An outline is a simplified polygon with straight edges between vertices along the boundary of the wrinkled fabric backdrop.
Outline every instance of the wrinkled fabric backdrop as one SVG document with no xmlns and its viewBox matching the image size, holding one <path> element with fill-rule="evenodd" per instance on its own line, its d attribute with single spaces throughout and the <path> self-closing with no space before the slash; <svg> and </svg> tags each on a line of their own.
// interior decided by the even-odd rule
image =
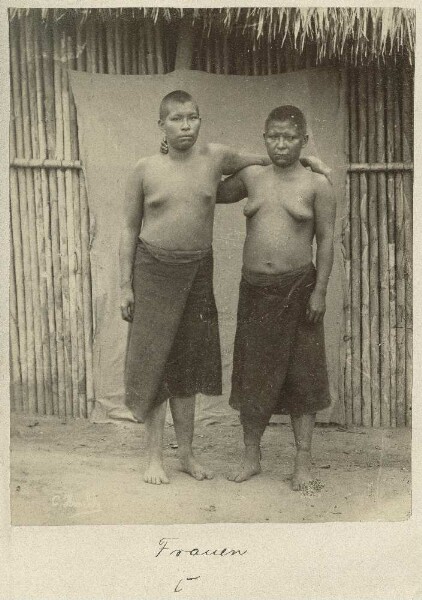
<svg viewBox="0 0 422 600">
<path fill-rule="evenodd" d="M 334 171 L 334 183 L 338 199 L 335 261 L 327 296 L 327 311 L 325 319 L 326 343 L 332 407 L 318 415 L 320 421 L 344 422 L 342 371 L 344 363 L 343 326 L 344 279 L 340 240 L 345 192 L 346 161 L 345 150 L 345 114 L 342 74 L 338 69 L 311 69 L 279 75 L 253 77 L 218 75 L 189 70 L 177 71 L 164 75 L 136 76 L 90 74 L 71 71 L 71 84 L 77 108 L 81 154 L 86 178 L 90 211 L 92 244 L 91 255 L 94 317 L 94 374 L 96 406 L 91 420 L 98 421 L 128 417 L 123 401 L 123 375 L 128 326 L 120 317 L 118 278 L 118 249 L 125 184 L 130 169 L 139 158 L 158 152 L 161 136 L 157 124 L 159 103 L 164 95 L 176 89 L 187 90 L 198 102 L 202 119 L 199 143 L 203 140 L 227 144 L 240 150 L 265 154 L 262 136 L 264 122 L 271 109 L 283 104 L 294 104 L 304 111 L 308 122 L 310 138 L 305 154 L 319 155 Z M 245 225 L 243 203 L 216 207 L 214 238 L 215 258 L 215 292 L 219 311 L 224 373 L 224 396 L 219 398 L 199 399 L 198 418 L 217 422 L 233 412 L 228 405 L 232 352 Z"/>
</svg>

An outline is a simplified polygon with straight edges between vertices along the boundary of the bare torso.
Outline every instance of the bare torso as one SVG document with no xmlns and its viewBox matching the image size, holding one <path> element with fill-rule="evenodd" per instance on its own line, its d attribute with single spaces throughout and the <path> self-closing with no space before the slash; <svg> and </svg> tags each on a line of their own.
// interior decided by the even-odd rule
<svg viewBox="0 0 422 600">
<path fill-rule="evenodd" d="M 175 159 L 167 155 L 155 155 L 143 160 L 143 186 L 144 202 L 141 235 L 147 242 L 168 249 L 196 250 L 210 247 L 212 243 L 214 212 L 217 187 L 222 174 L 221 157 L 213 151 L 211 145 L 194 146 L 192 152 L 181 159 Z"/>
<path fill-rule="evenodd" d="M 293 173 L 286 173 L 272 165 L 266 167 L 249 167 L 241 173 L 248 190 L 248 200 L 244 210 L 247 221 L 247 234 L 244 247 L 243 260 L 245 267 L 253 271 L 265 273 L 280 273 L 299 268 L 309 263 L 312 259 L 312 243 L 315 231 L 314 208 L 316 175 L 300 165 Z"/>
</svg>

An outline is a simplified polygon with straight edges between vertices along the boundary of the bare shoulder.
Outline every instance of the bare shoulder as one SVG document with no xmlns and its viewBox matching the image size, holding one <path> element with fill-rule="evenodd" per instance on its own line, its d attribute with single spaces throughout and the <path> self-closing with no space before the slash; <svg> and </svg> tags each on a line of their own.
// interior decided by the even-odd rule
<svg viewBox="0 0 422 600">
<path fill-rule="evenodd" d="M 260 176 L 265 176 L 270 175 L 272 170 L 271 166 L 255 165 L 251 165 L 242 169 L 241 173 L 249 179 L 254 179 Z"/>
<path fill-rule="evenodd" d="M 132 174 L 134 177 L 138 177 L 142 179 L 145 175 L 150 169 L 156 169 L 158 165 L 162 162 L 164 155 L 158 154 L 153 155 L 141 158 L 136 162 L 132 168 Z"/>
<path fill-rule="evenodd" d="M 163 155 L 159 153 L 141 158 L 135 163 L 134 168 L 136 170 L 141 171 L 162 161 L 163 157 Z"/>
<path fill-rule="evenodd" d="M 138 159 L 134 165 L 132 167 L 132 173 L 135 177 L 137 175 L 139 176 L 143 175 L 148 164 L 149 160 L 152 157 L 145 157 Z"/>
</svg>

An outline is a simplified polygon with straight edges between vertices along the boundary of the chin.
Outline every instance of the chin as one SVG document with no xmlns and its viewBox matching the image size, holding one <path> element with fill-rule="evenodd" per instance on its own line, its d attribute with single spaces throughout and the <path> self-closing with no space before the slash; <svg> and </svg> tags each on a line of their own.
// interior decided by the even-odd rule
<svg viewBox="0 0 422 600">
<path fill-rule="evenodd" d="M 285 160 L 275 159 L 273 161 L 276 166 L 283 167 L 287 167 L 291 165 L 292 163 L 291 161 Z"/>
<path fill-rule="evenodd" d="M 196 140 L 192 141 L 190 141 L 182 142 L 177 146 L 179 150 L 187 150 L 194 146 Z"/>
</svg>

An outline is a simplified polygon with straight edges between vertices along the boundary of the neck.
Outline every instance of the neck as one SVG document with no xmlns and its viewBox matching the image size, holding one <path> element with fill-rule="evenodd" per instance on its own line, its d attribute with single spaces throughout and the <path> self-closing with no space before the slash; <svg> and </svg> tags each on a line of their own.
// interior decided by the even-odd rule
<svg viewBox="0 0 422 600">
<path fill-rule="evenodd" d="M 168 155 L 171 159 L 175 160 L 179 160 L 181 161 L 186 160 L 190 157 L 191 157 L 194 151 L 194 146 L 190 147 L 189 149 L 183 150 L 179 150 L 170 146 L 169 147 Z"/>
<path fill-rule="evenodd" d="M 302 166 L 299 160 L 294 163 L 290 165 L 286 166 L 280 166 L 273 163 L 273 169 L 275 173 L 279 174 L 284 176 L 289 175 L 302 168 Z"/>
</svg>

